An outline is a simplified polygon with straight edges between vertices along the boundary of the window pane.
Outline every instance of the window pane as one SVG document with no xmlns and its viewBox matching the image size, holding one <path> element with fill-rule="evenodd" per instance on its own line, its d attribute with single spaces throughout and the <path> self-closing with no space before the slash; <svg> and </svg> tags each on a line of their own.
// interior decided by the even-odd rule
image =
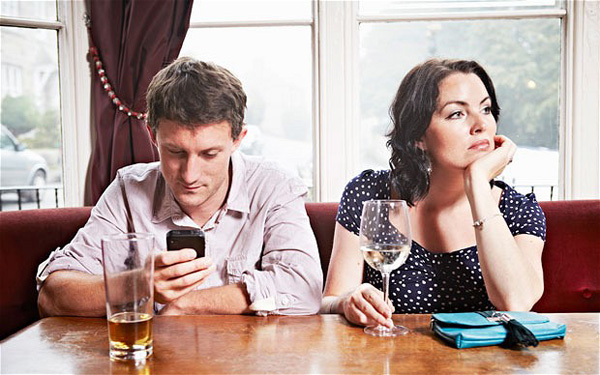
<svg viewBox="0 0 600 375">
<path fill-rule="evenodd" d="M 312 192 L 313 181 L 312 140 L 312 64 L 311 27 L 277 27 L 189 29 L 180 56 L 192 56 L 202 60 L 214 62 L 228 69 L 241 80 L 248 98 L 246 120 L 248 134 L 242 143 L 241 150 L 247 154 L 261 155 L 278 162 L 294 174 L 302 178 Z"/>
<path fill-rule="evenodd" d="M 390 124 L 388 110 L 401 80 L 412 67 L 430 57 L 475 59 L 484 66 L 493 79 L 502 111 L 497 132 L 511 138 L 519 147 L 513 162 L 500 178 L 517 187 L 520 191 L 529 192 L 534 185 L 539 199 L 550 199 L 550 185 L 555 186 L 553 193 L 556 200 L 559 163 L 558 152 L 560 73 L 560 39 L 561 27 L 559 19 L 541 19 L 537 20 L 503 20 L 424 22 L 409 22 L 382 24 L 362 24 L 360 30 L 360 54 L 361 168 L 388 168 L 389 151 L 385 148 L 385 133 Z"/>
<path fill-rule="evenodd" d="M 243 21 L 262 20 L 280 20 L 291 19 L 312 20 L 312 5 L 310 0 L 266 1 L 233 1 L 225 0 L 221 1 L 211 0 L 197 0 L 194 2 L 191 20 L 193 22 Z"/>
<path fill-rule="evenodd" d="M 428 13 L 451 12 L 479 11 L 500 10 L 526 10 L 537 9 L 560 8 L 560 1 L 554 0 L 466 0 L 459 1 L 455 0 L 407 0 L 385 1 L 360 1 L 359 11 L 361 15 L 393 15 L 411 13 Z"/>
<path fill-rule="evenodd" d="M 6 27 L 1 27 L 1 74 L 2 78 L 0 112 L 2 127 L 2 145 L 0 163 L 0 187 L 4 188 L 12 186 L 54 186 L 58 187 L 58 204 L 56 200 L 56 191 L 51 189 L 40 189 L 41 207 L 49 207 L 62 206 L 62 175 L 60 114 L 60 99 L 58 69 L 57 31 Z M 18 209 L 18 197 L 15 191 L 2 193 L 2 210 Z M 23 200 L 36 200 L 35 189 L 23 190 Z M 37 208 L 37 203 L 26 203 L 22 208 Z"/>
<path fill-rule="evenodd" d="M 56 0 L 19 1 L 11 0 L 2 0 L 0 3 L 0 14 L 3 16 L 51 21 L 57 21 L 57 7 Z"/>
</svg>

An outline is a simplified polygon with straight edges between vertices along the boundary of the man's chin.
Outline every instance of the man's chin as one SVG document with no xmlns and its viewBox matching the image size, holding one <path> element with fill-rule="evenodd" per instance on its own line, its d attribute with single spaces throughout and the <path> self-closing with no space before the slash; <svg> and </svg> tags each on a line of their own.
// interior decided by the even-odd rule
<svg viewBox="0 0 600 375">
<path fill-rule="evenodd" d="M 197 207 L 206 201 L 206 197 L 202 194 L 180 193 L 175 196 L 176 200 L 182 208 L 191 207 Z"/>
</svg>

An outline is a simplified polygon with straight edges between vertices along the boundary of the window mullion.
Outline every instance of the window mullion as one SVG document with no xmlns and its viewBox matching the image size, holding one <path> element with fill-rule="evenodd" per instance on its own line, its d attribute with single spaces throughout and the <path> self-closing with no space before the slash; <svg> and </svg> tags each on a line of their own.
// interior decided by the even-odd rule
<svg viewBox="0 0 600 375">
<path fill-rule="evenodd" d="M 80 1 L 59 1 L 59 16 L 68 26 L 59 31 L 58 37 L 59 49 L 59 69 L 61 100 L 62 148 L 63 157 L 62 162 L 65 206 L 82 206 L 84 201 L 84 192 L 87 167 L 91 153 L 90 104 L 90 71 L 86 58 L 88 43 L 86 30 L 83 18 L 85 12 L 84 3 Z"/>
<path fill-rule="evenodd" d="M 357 3 L 350 1 L 343 2 L 321 2 L 319 14 L 320 51 L 320 136 L 320 184 L 322 201 L 338 201 L 347 181 L 356 171 L 358 160 L 357 127 L 358 109 L 358 24 L 356 19 Z"/>
</svg>

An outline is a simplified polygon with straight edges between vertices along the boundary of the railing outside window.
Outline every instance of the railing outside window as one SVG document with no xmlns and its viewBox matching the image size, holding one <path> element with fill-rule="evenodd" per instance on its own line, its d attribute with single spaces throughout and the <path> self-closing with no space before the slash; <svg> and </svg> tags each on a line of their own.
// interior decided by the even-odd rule
<svg viewBox="0 0 600 375">
<path fill-rule="evenodd" d="M 46 185 L 42 187 L 24 186 L 0 187 L 0 211 L 9 211 L 45 208 L 56 208 L 64 206 L 63 189 L 63 185 Z"/>
</svg>

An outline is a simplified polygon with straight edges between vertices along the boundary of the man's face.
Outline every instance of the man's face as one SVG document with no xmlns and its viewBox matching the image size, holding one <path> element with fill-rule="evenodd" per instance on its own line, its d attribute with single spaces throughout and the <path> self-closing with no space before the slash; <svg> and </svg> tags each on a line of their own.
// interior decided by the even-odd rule
<svg viewBox="0 0 600 375">
<path fill-rule="evenodd" d="M 192 127 L 186 126 L 170 120 L 161 120 L 156 135 L 156 141 L 160 157 L 161 170 L 176 199 L 185 213 L 191 216 L 199 210 L 216 209 L 223 203 L 229 186 L 229 165 L 231 155 L 239 146 L 245 134 L 245 129 L 235 141 L 231 137 L 231 127 L 228 121 L 208 124 L 198 124 Z"/>
</svg>

